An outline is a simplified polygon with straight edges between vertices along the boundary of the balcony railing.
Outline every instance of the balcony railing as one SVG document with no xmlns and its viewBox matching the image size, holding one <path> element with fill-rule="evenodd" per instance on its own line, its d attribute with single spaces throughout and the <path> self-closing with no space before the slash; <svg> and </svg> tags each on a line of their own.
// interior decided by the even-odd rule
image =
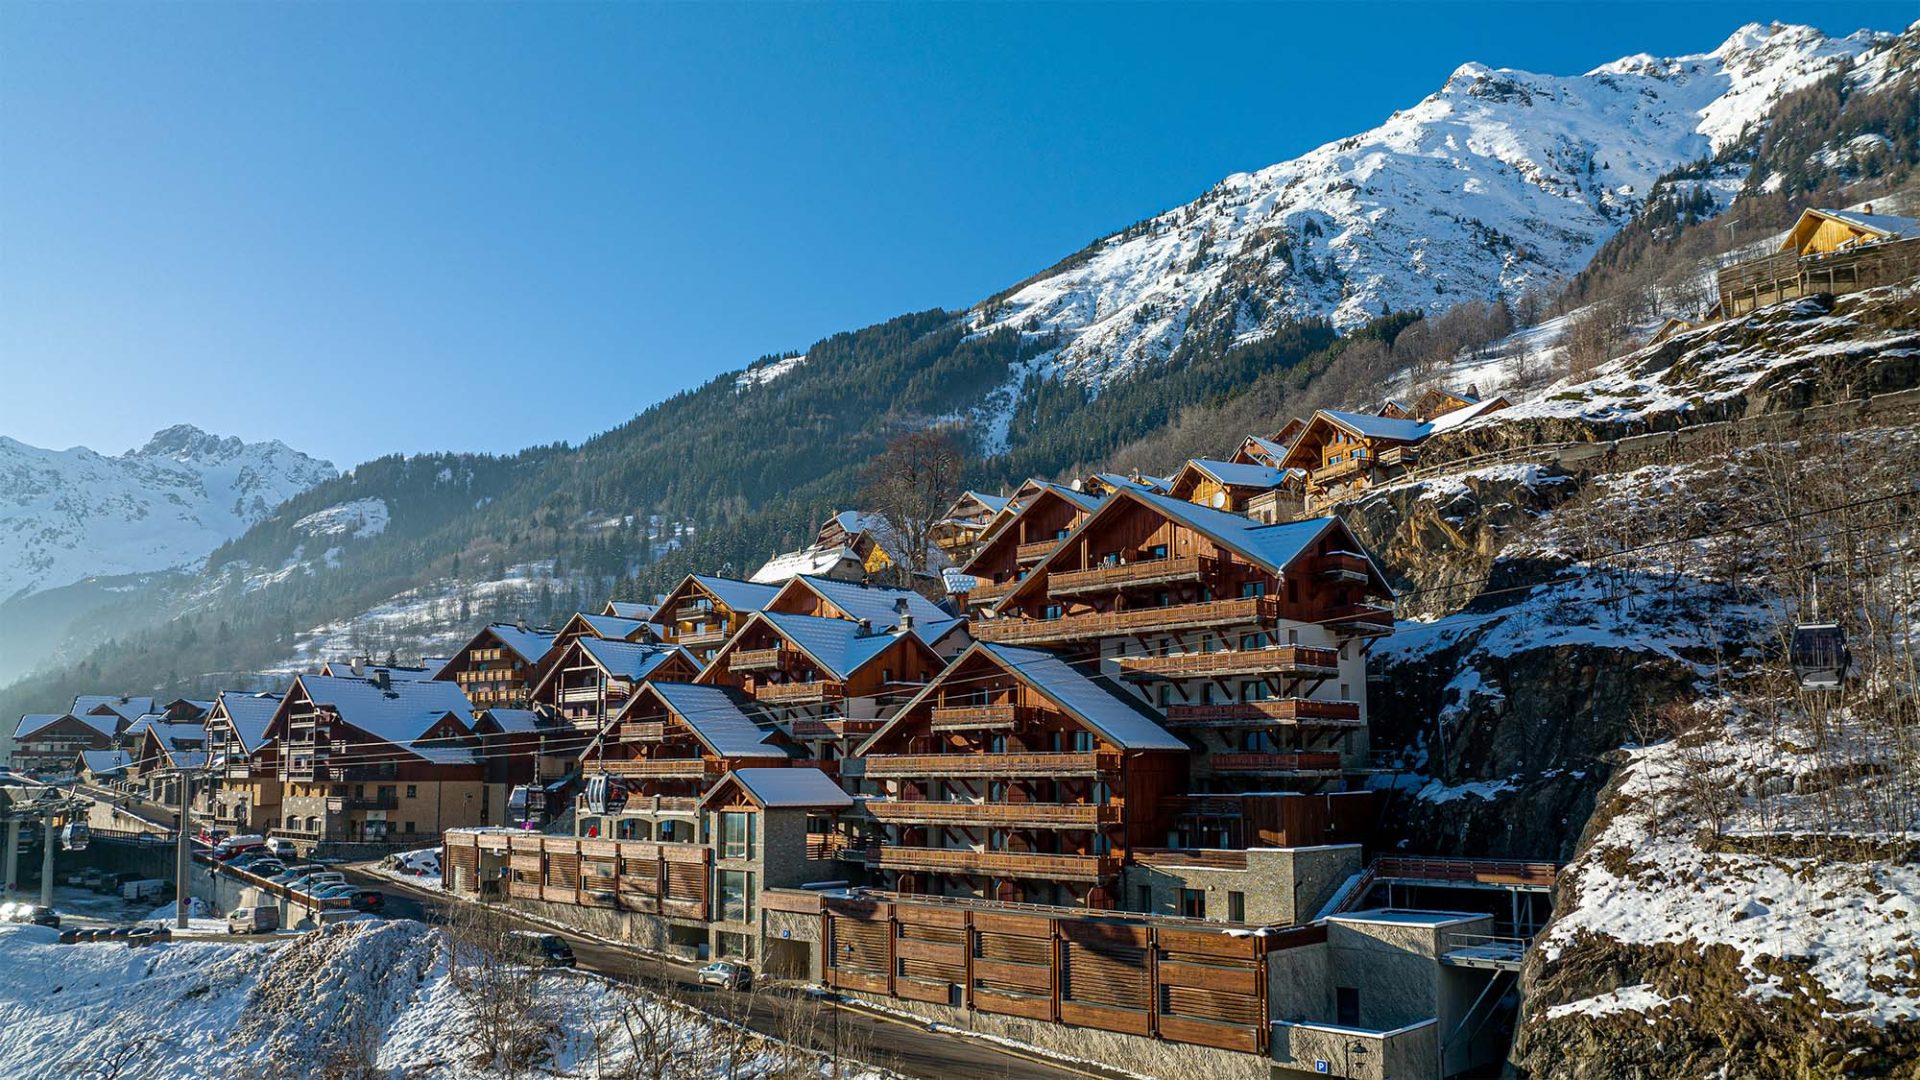
<svg viewBox="0 0 1920 1080">
<path fill-rule="evenodd" d="M 969 825 L 1038 828 L 1088 828 L 1117 823 L 1120 819 L 1122 807 L 1116 804 L 1076 804 L 987 802 L 977 803 L 922 800 L 868 799 L 863 804 L 873 819 L 888 823 L 922 823 L 936 825 Z"/>
<path fill-rule="evenodd" d="M 819 680 L 810 682 L 766 683 L 756 684 L 752 695 L 757 701 L 769 704 L 793 704 L 814 703 L 841 699 L 844 694 L 843 684 L 836 681 Z"/>
<path fill-rule="evenodd" d="M 1121 755 L 1109 752 L 1041 753 L 884 755 L 865 758 L 865 776 L 870 778 L 960 777 L 1089 776 L 1118 771 Z"/>
<path fill-rule="evenodd" d="M 1342 764 L 1339 753 L 1323 752 L 1302 752 L 1298 753 L 1238 753 L 1216 754 L 1207 759 L 1214 773 L 1252 773 L 1274 775 L 1316 774 L 1338 773 Z"/>
<path fill-rule="evenodd" d="M 1022 709 L 1009 703 L 1000 705 L 944 706 L 932 708 L 930 728 L 934 731 L 956 731 L 1006 729 L 1014 727 L 1022 717 Z"/>
<path fill-rule="evenodd" d="M 654 743 L 664 740 L 667 724 L 663 721 L 630 721 L 621 724 L 617 730 L 617 740 L 621 742 L 636 743 Z"/>
<path fill-rule="evenodd" d="M 722 643 L 728 638 L 728 631 L 722 627 L 678 634 L 676 643 L 684 646 L 693 647 Z"/>
<path fill-rule="evenodd" d="M 866 735 L 878 730 L 886 722 L 877 718 L 850 719 L 846 718 L 829 718 L 823 719 L 803 718 L 792 721 L 791 732 L 795 738 L 838 738 L 854 735 Z"/>
<path fill-rule="evenodd" d="M 599 701 L 601 694 L 601 687 L 597 685 L 585 686 L 563 687 L 558 690 L 558 702 L 567 704 L 594 703 Z"/>
<path fill-rule="evenodd" d="M 996 583 L 983 578 L 975 578 L 976 584 L 968 593 L 969 603 L 976 604 L 991 603 L 1005 596 L 1021 583 L 1019 579 Z"/>
<path fill-rule="evenodd" d="M 1264 674 L 1295 676 L 1331 676 L 1338 673 L 1338 654 L 1335 650 L 1308 646 L 1287 645 L 1252 649 L 1153 656 L 1123 656 L 1116 658 L 1124 673 L 1131 677 L 1158 678 L 1180 678 Z"/>
<path fill-rule="evenodd" d="M 1279 602 L 1273 597 L 1256 597 L 1068 616 L 1048 620 L 1008 617 L 978 621 L 971 628 L 975 637 L 986 641 L 1006 643 L 1067 641 L 1157 631 L 1272 622 L 1278 618 Z"/>
<path fill-rule="evenodd" d="M 1365 637 L 1376 637 L 1390 635 L 1394 632 L 1395 616 L 1391 608 L 1368 604 L 1355 604 L 1336 608 L 1329 612 L 1326 619 L 1326 625 L 1329 631 L 1337 635 Z"/>
<path fill-rule="evenodd" d="M 593 763 L 588 772 L 604 772 L 609 775 L 642 778 L 677 779 L 697 779 L 717 778 L 723 770 L 722 765 L 697 758 L 681 759 L 627 760 L 611 760 Z"/>
<path fill-rule="evenodd" d="M 780 647 L 745 650 L 736 650 L 731 657 L 730 668 L 735 671 L 764 670 L 778 668 L 782 666 L 788 654 L 787 650 Z"/>
<path fill-rule="evenodd" d="M 1023 564 L 1037 562 L 1043 559 L 1057 547 L 1061 538 L 1054 537 L 1036 541 L 1018 544 L 1015 552 L 1016 561 Z"/>
<path fill-rule="evenodd" d="M 1347 457 L 1335 463 L 1314 468 L 1311 472 L 1313 483 L 1322 484 L 1343 478 L 1368 467 L 1372 462 L 1366 457 Z"/>
<path fill-rule="evenodd" d="M 1119 859 L 1112 856 L 1086 856 L 997 851 L 979 852 L 962 849 L 923 848 L 881 845 L 867 851 L 866 864 L 873 869 L 916 871 L 1052 880 L 1097 881 L 1114 876 L 1119 872 Z"/>
<path fill-rule="evenodd" d="M 1318 574 L 1321 578 L 1332 581 L 1345 582 L 1366 583 L 1371 577 L 1368 561 L 1361 555 L 1345 552 L 1337 552 L 1321 557 Z"/>
<path fill-rule="evenodd" d="M 396 794 L 367 797 L 329 797 L 327 801 L 328 814 L 335 814 L 354 811 L 381 810 L 397 810 L 400 803 Z"/>
<path fill-rule="evenodd" d="M 1050 594 L 1061 595 L 1104 591 L 1184 581 L 1197 581 L 1212 572 L 1214 560 L 1204 556 L 1194 555 L 1122 563 L 1077 571 L 1051 573 L 1048 578 L 1047 587 Z"/>
<path fill-rule="evenodd" d="M 1167 724 L 1171 727 L 1225 727 L 1258 726 L 1277 723 L 1309 724 L 1328 726 L 1357 726 L 1361 720 L 1359 702 L 1294 698 L 1279 698 L 1248 702 L 1206 705 L 1174 705 L 1167 709 Z"/>
</svg>

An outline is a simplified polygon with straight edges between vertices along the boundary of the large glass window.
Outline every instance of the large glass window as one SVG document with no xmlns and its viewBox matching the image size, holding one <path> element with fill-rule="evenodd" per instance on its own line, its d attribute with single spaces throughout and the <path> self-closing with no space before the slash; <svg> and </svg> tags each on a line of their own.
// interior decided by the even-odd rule
<svg viewBox="0 0 1920 1080">
<path fill-rule="evenodd" d="M 722 921 L 741 923 L 751 921 L 753 917 L 753 898 L 751 888 L 751 872 L 724 869 L 716 871 L 716 891 L 719 897 Z"/>
<path fill-rule="evenodd" d="M 724 812 L 720 815 L 721 831 L 721 854 L 723 858 L 734 859 L 752 858 L 752 842 L 753 814 L 746 812 Z"/>
</svg>

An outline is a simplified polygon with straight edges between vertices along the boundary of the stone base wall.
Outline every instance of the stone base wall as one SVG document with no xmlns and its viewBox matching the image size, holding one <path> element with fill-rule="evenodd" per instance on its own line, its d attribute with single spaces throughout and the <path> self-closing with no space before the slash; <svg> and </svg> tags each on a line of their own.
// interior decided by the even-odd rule
<svg viewBox="0 0 1920 1080">
<path fill-rule="evenodd" d="M 488 902 L 579 930 L 590 935 L 630 945 L 641 950 L 690 960 L 700 958 L 700 948 L 707 942 L 707 928 L 704 922 L 669 919 L 644 913 L 585 907 L 524 898 L 513 898 Z M 681 930 L 676 941 L 675 929 Z"/>
<path fill-rule="evenodd" d="M 1001 1037 L 1043 1049 L 1099 1063 L 1160 1080 L 1269 1080 L 1272 1064 L 1267 1057 L 1098 1030 L 1024 1019 L 862 993 L 843 992 L 847 998 L 898 1012 L 906 1012 L 959 1029 Z"/>
</svg>

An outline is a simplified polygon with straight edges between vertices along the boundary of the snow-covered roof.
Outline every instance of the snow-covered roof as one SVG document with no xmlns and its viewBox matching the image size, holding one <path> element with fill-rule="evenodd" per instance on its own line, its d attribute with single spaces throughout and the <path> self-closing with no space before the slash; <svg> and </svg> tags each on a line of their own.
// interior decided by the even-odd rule
<svg viewBox="0 0 1920 1080">
<path fill-rule="evenodd" d="M 278 709 L 281 698 L 279 694 L 221 691 L 216 703 L 231 721 L 231 726 L 244 748 L 250 751 L 258 749 L 265 739 L 272 717 Z"/>
<path fill-rule="evenodd" d="M 828 573 L 843 564 L 864 568 L 864 563 L 853 549 L 845 545 L 823 547 L 815 546 L 775 555 L 753 573 L 752 578 L 754 583 L 776 586 L 796 577 L 822 575 Z"/>
<path fill-rule="evenodd" d="M 89 713 L 102 706 L 110 710 L 124 721 L 130 723 L 145 714 L 156 711 L 153 696 L 108 695 L 77 695 L 72 702 L 71 711 L 76 716 Z"/>
<path fill-rule="evenodd" d="M 503 645 L 529 664 L 538 663 L 550 649 L 556 636 L 554 631 L 525 629 L 514 623 L 492 623 L 484 631 L 490 633 Z"/>
<path fill-rule="evenodd" d="M 370 680 L 317 675 L 300 675 L 296 680 L 313 702 L 333 709 L 342 721 L 363 732 L 437 763 L 471 763 L 474 759 L 470 748 L 422 744 L 422 740 L 433 727 L 450 714 L 464 726 L 469 702 L 455 683 L 439 681 L 390 681 L 384 690 Z"/>
<path fill-rule="evenodd" d="M 1316 415 L 1322 416 L 1367 438 L 1377 438 L 1408 442 L 1418 442 L 1431 433 L 1432 427 L 1428 422 L 1333 410 L 1320 410 Z"/>
<path fill-rule="evenodd" d="M 1252 443 L 1255 448 L 1275 460 L 1279 459 L 1285 452 L 1285 447 L 1275 441 L 1256 435 L 1249 434 L 1245 439 L 1245 443 Z"/>
<path fill-rule="evenodd" d="M 737 612 L 746 613 L 762 610 L 779 591 L 776 586 L 756 581 L 745 581 L 715 576 L 693 575 L 693 580 L 727 607 Z"/>
<path fill-rule="evenodd" d="M 655 613 L 655 605 L 644 603 L 609 600 L 605 614 L 627 619 L 644 620 L 650 619 Z"/>
<path fill-rule="evenodd" d="M 13 738 L 17 740 L 25 739 L 36 733 L 49 727 L 70 716 L 82 723 L 107 736 L 114 736 L 118 727 L 118 718 L 113 716 L 74 714 L 24 714 L 16 727 Z"/>
<path fill-rule="evenodd" d="M 876 630 L 891 631 L 897 628 L 900 619 L 894 607 L 904 599 L 913 618 L 915 635 L 930 644 L 950 633 L 959 619 L 913 590 L 886 586 L 877 586 L 828 578 L 803 575 L 793 580 L 805 585 L 853 619 L 867 619 Z"/>
<path fill-rule="evenodd" d="M 583 637 L 577 643 L 611 676 L 637 682 L 645 680 L 664 663 L 677 655 L 685 656 L 695 669 L 699 666 L 679 646 L 662 643 L 631 642 Z"/>
<path fill-rule="evenodd" d="M 648 684 L 673 713 L 687 724 L 698 738 L 716 754 L 725 757 L 788 757 L 787 751 L 768 742 L 778 731 L 747 695 L 734 688 L 699 684 L 654 682 Z"/>
<path fill-rule="evenodd" d="M 1468 405 L 1442 414 L 1428 422 L 1429 435 L 1451 429 L 1506 407 L 1508 403 L 1505 398 L 1497 397 L 1491 399 L 1477 400 Z"/>
<path fill-rule="evenodd" d="M 859 623 L 849 620 L 763 611 L 759 616 L 773 626 L 785 637 L 821 665 L 827 675 L 845 681 L 901 638 L 897 635 L 876 630 L 862 635 Z"/>
<path fill-rule="evenodd" d="M 125 750 L 81 750 L 82 767 L 91 775 L 100 776 L 123 772 L 131 762 L 131 755 Z"/>
<path fill-rule="evenodd" d="M 764 808 L 842 809 L 852 805 L 852 798 L 833 780 L 817 769 L 808 767 L 776 768 L 757 767 L 736 769 L 718 783 L 725 784 L 729 778 L 738 783 L 756 803 Z"/>
<path fill-rule="evenodd" d="M 152 712 L 140 716 L 127 726 L 123 734 L 125 738 L 132 739 L 137 738 L 150 728 L 166 722 L 166 714 L 161 712 Z"/>
<path fill-rule="evenodd" d="M 1813 211 L 1822 215 L 1859 228 L 1880 233 L 1891 238 L 1920 235 L 1920 219 L 1902 216 L 1838 209 L 1818 208 Z"/>
<path fill-rule="evenodd" d="M 1237 487 L 1249 487 L 1269 489 L 1281 486 L 1292 470 L 1218 460 L 1197 458 L 1189 461 L 1188 466 L 1225 485 Z"/>
<path fill-rule="evenodd" d="M 610 639 L 623 639 L 633 634 L 642 626 L 647 625 L 645 619 L 631 618 L 613 615 L 582 613 L 575 616 L 601 638 Z"/>
<path fill-rule="evenodd" d="M 504 708 L 490 708 L 483 713 L 481 719 L 486 720 L 490 719 L 503 733 L 512 734 L 534 733 L 540 730 L 542 726 L 539 715 L 531 710 Z"/>
</svg>

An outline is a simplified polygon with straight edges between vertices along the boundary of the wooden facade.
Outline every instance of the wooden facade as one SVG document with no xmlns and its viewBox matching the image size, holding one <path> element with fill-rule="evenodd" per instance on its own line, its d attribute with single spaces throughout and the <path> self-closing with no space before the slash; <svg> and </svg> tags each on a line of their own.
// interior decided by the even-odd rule
<svg viewBox="0 0 1920 1080">
<path fill-rule="evenodd" d="M 663 598 L 651 618 L 661 640 L 682 645 L 702 665 L 708 662 L 742 625 L 775 595 L 777 588 L 770 585 L 690 574 Z"/>
<path fill-rule="evenodd" d="M 540 676 L 529 692 L 529 707 L 555 716 L 589 737 L 622 709 L 629 696 L 647 679 L 690 683 L 698 673 L 699 665 L 684 649 L 668 644 L 612 641 L 583 634 L 551 653 L 541 666 Z"/>
<path fill-rule="evenodd" d="M 1175 742 L 1140 752 L 1077 716 L 991 647 L 974 646 L 858 751 L 868 788 L 875 796 L 862 803 L 873 826 L 858 845 L 886 887 L 897 891 L 1108 908 L 1117 903 L 1117 879 L 1128 849 L 1164 839 L 1166 823 L 1156 809 L 1161 800 L 1184 789 L 1185 761 Z"/>
<path fill-rule="evenodd" d="M 68 714 L 29 714 L 22 717 L 17 727 L 10 763 L 14 770 L 31 775 L 65 773 L 83 750 L 106 750 L 116 745 L 116 717 L 89 718 Z"/>
<path fill-rule="evenodd" d="M 490 893 L 503 897 L 643 913 L 675 919 L 705 921 L 709 916 L 711 850 L 700 844 L 561 837 L 538 834 L 451 831 L 446 837 L 441 879 L 446 890 L 464 893 Z"/>
<path fill-rule="evenodd" d="M 474 713 L 490 708 L 528 708 L 530 689 L 542 660 L 550 650 L 555 634 L 550 630 L 532 630 L 522 625 L 498 623 L 485 627 L 455 654 L 433 678 L 456 683 L 467 698 Z"/>
<path fill-rule="evenodd" d="M 1016 511 L 1006 513 L 961 571 L 978 583 L 966 596 L 969 610 L 979 610 L 1000 600 L 1029 568 L 1045 557 L 1059 540 L 1071 532 L 1101 500 L 1061 486 L 1036 482 L 1033 492 L 1022 501 Z"/>
</svg>

